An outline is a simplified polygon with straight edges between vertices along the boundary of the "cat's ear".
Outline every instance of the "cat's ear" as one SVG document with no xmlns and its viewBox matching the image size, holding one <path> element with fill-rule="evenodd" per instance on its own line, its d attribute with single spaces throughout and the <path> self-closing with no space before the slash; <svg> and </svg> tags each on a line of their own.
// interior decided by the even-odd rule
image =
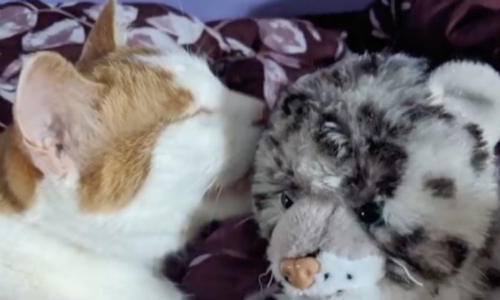
<svg viewBox="0 0 500 300">
<path fill-rule="evenodd" d="M 126 41 L 126 31 L 117 18 L 116 12 L 118 8 L 118 5 L 115 0 L 108 0 L 90 32 L 83 49 L 82 53 L 80 57 L 79 64 L 83 64 L 87 61 L 95 60 L 108 54 L 114 51 L 119 47 L 125 45 Z"/>
<path fill-rule="evenodd" d="M 21 135 L 23 148 L 27 153 L 36 167 L 47 176 L 61 178 L 68 174 L 72 168 L 76 168 L 80 158 L 77 150 L 84 140 L 88 140 L 93 134 L 91 130 L 95 115 L 92 104 L 102 90 L 101 86 L 84 78 L 71 63 L 56 53 L 40 52 L 32 57 L 23 69 L 20 76 L 13 110 L 15 123 Z"/>
</svg>

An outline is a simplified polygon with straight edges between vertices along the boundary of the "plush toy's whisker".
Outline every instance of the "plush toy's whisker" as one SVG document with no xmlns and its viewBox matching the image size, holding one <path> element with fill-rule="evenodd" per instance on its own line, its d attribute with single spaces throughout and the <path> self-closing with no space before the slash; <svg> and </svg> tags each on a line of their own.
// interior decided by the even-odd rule
<svg viewBox="0 0 500 300">
<path fill-rule="evenodd" d="M 392 262 L 393 261 L 402 268 L 405 272 L 409 280 L 422 287 L 423 285 L 423 283 L 422 283 L 413 277 L 411 273 L 405 265 L 398 260 L 394 258 L 391 258 Z"/>
<path fill-rule="evenodd" d="M 264 290 L 262 282 L 263 277 L 264 277 L 271 272 L 271 281 L 269 282 L 273 282 L 272 281 L 273 276 L 271 270 L 272 272 L 271 265 L 264 273 L 260 274 L 258 278 L 260 291 Z M 269 288 L 269 284 L 268 282 L 267 288 Z"/>
<path fill-rule="evenodd" d="M 267 285 L 267 288 L 271 287 L 274 277 L 274 274 L 271 272 L 270 276 L 271 274 L 269 281 Z"/>
</svg>

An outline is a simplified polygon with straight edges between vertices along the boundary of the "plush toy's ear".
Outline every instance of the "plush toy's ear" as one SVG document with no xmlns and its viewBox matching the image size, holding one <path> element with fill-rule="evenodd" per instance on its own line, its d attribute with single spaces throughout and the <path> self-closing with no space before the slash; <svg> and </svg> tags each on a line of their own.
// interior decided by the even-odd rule
<svg viewBox="0 0 500 300">
<path fill-rule="evenodd" d="M 17 95 L 13 111 L 16 125 L 21 134 L 23 147 L 29 155 L 34 165 L 47 176 L 63 177 L 75 166 L 79 158 L 76 149 L 86 137 L 91 134 L 89 124 L 93 121 L 92 102 L 97 96 L 101 88 L 98 84 L 85 79 L 75 68 L 72 64 L 58 54 L 47 52 L 36 53 L 27 63 L 21 73 L 19 81 Z"/>
<path fill-rule="evenodd" d="M 79 62 L 79 64 L 83 64 L 87 61 L 95 60 L 108 54 L 116 50 L 117 47 L 122 46 L 126 43 L 126 33 L 123 27 L 117 23 L 116 12 L 118 5 L 115 0 L 108 0 L 90 32 L 82 52 Z"/>
</svg>

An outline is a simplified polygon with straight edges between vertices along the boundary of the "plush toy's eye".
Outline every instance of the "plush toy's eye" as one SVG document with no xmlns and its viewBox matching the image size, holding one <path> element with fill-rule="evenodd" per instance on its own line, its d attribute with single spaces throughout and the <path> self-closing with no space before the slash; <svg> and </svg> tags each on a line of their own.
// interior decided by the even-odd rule
<svg viewBox="0 0 500 300">
<path fill-rule="evenodd" d="M 293 204 L 294 203 L 292 199 L 283 192 L 281 195 L 281 202 L 282 206 L 286 209 L 290 208 Z"/>
<path fill-rule="evenodd" d="M 383 202 L 377 201 L 372 201 L 362 206 L 356 210 L 356 213 L 361 221 L 367 225 L 376 225 L 374 226 L 382 225 L 384 221 L 383 220 L 382 216 L 383 208 Z"/>
</svg>

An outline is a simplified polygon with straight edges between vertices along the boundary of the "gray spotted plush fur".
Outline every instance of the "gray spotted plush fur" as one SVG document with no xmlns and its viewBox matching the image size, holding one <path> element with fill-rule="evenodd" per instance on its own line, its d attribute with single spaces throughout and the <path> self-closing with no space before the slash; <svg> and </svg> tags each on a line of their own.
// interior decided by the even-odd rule
<svg viewBox="0 0 500 300">
<path fill-rule="evenodd" d="M 451 62 L 429 71 L 426 61 L 404 55 L 367 54 L 350 56 L 333 66 L 302 77 L 282 94 L 271 116 L 270 126 L 263 135 L 256 156 L 253 184 L 254 212 L 263 236 L 269 240 L 268 254 L 274 278 L 283 286 L 282 295 L 275 295 L 277 299 L 414 300 L 459 300 L 500 299 L 500 294 L 495 294 L 495 288 L 499 283 L 497 236 L 500 204 L 498 195 L 494 148 L 500 137 L 500 76 L 490 66 L 464 61 Z M 282 259 L 314 256 L 322 266 L 311 287 L 304 290 L 295 289 L 279 271 Z"/>
</svg>

